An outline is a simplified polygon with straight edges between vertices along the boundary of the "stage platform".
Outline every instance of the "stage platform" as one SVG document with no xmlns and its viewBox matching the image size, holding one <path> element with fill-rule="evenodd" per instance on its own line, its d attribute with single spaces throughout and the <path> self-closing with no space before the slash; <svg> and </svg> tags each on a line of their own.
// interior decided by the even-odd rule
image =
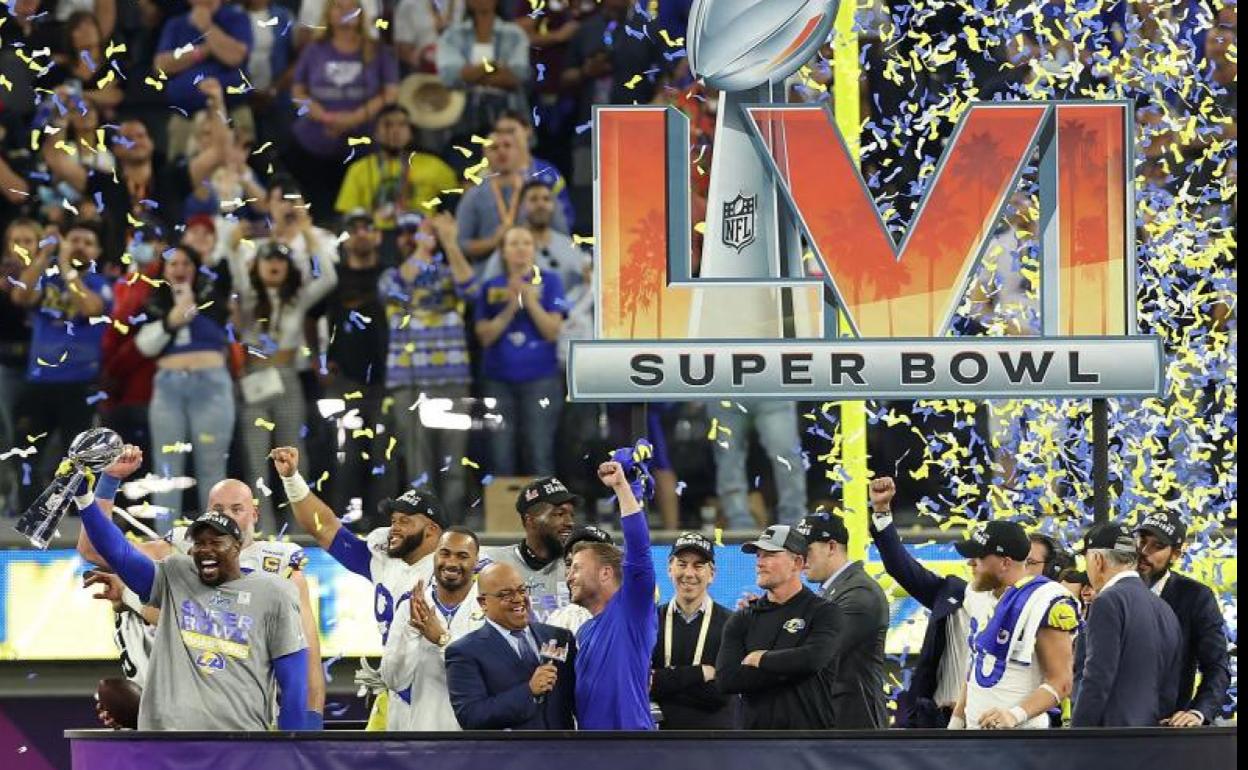
<svg viewBox="0 0 1248 770">
<path fill-rule="evenodd" d="M 395 770 L 417 768 L 444 770 L 801 770 L 809 769 L 862 770 L 1141 770 L 1231 770 L 1237 761 L 1237 727 L 1182 730 L 1167 729 L 964 732 L 925 730 L 858 732 L 548 732 L 376 733 L 329 731 L 318 733 L 144 733 L 129 731 L 67 730 L 71 744 L 74 770 Z"/>
</svg>

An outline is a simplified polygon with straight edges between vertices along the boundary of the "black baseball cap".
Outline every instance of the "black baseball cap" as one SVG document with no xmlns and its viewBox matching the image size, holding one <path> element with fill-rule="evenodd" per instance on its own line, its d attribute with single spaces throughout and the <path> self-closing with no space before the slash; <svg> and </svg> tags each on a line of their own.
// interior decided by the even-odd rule
<svg viewBox="0 0 1248 770">
<path fill-rule="evenodd" d="M 539 478 L 526 485 L 519 493 L 516 503 L 516 510 L 523 515 L 535 505 L 542 503 L 548 503 L 555 505 L 571 502 L 577 507 L 581 506 L 583 498 L 570 492 L 563 482 L 553 476 Z"/>
<path fill-rule="evenodd" d="M 1080 555 L 1092 550 L 1111 550 L 1126 554 L 1136 554 L 1136 548 L 1134 538 L 1126 527 L 1118 523 L 1107 523 L 1095 524 L 1085 532 L 1082 544 L 1079 549 Z"/>
<path fill-rule="evenodd" d="M 842 518 L 834 514 L 823 512 L 810 515 L 802 519 L 797 528 L 798 533 L 804 536 L 809 543 L 820 542 L 836 542 L 842 545 L 849 545 L 849 532 Z"/>
<path fill-rule="evenodd" d="M 438 525 L 444 528 L 448 526 L 445 510 L 440 500 L 428 489 L 420 488 L 408 490 L 396 498 L 387 498 L 380 503 L 379 508 L 384 516 L 388 516 L 396 511 L 410 515 L 421 515 L 425 516 Z"/>
<path fill-rule="evenodd" d="M 1023 526 L 1015 522 L 994 519 L 975 531 L 969 539 L 956 543 L 955 548 L 960 555 L 967 558 L 982 558 L 992 555 L 1007 557 L 1019 561 L 1025 561 L 1030 551 L 1031 543 Z"/>
<path fill-rule="evenodd" d="M 1186 537 L 1186 528 L 1178 514 L 1163 511 L 1150 514 L 1137 526 L 1135 532 L 1146 532 L 1152 534 L 1172 548 L 1184 543 Z"/>
<path fill-rule="evenodd" d="M 346 213 L 343 218 L 343 223 L 344 227 L 349 228 L 358 222 L 364 222 L 371 226 L 374 222 L 373 216 L 365 208 L 356 208 Z"/>
<path fill-rule="evenodd" d="M 674 557 L 683 551 L 694 551 L 705 557 L 711 564 L 715 561 L 713 541 L 703 534 L 695 531 L 688 531 L 680 534 L 672 545 L 669 557 Z"/>
<path fill-rule="evenodd" d="M 222 513 L 210 510 L 203 513 L 189 525 L 187 532 L 189 537 L 194 537 L 197 532 L 205 528 L 210 528 L 222 534 L 231 536 L 240 542 L 244 539 L 240 528 L 234 520 Z"/>
<path fill-rule="evenodd" d="M 794 528 L 788 525 L 774 525 L 769 527 L 754 541 L 746 543 L 742 546 L 742 551 L 748 554 L 752 554 L 762 551 L 774 552 L 787 551 L 796 555 L 806 556 L 808 548 L 807 540 Z"/>
<path fill-rule="evenodd" d="M 565 542 L 563 548 L 565 554 L 570 554 L 576 544 L 582 542 L 594 542 L 614 545 L 614 539 L 611 534 L 595 526 L 589 525 L 575 528 Z"/>
</svg>

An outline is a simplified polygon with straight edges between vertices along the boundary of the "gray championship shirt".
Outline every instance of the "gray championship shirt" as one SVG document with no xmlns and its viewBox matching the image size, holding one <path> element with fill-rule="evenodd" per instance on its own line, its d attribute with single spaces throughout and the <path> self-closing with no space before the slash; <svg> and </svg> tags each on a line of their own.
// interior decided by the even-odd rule
<svg viewBox="0 0 1248 770">
<path fill-rule="evenodd" d="M 532 610 L 531 615 L 534 620 L 545 623 L 556 610 L 570 604 L 570 594 L 566 582 L 566 569 L 561 556 L 539 570 L 534 569 L 528 565 L 520 554 L 519 545 L 489 547 L 482 550 L 482 556 L 493 562 L 510 564 L 517 569 L 529 590 Z"/>
<path fill-rule="evenodd" d="M 277 687 L 271 661 L 307 647 L 301 625 L 298 593 L 291 581 L 261 572 L 253 572 L 215 587 L 201 584 L 192 558 L 176 553 L 158 564 L 149 604 L 161 610 L 150 658 L 150 666 L 140 705 L 138 724 L 139 730 L 211 730 L 266 731 L 274 724 Z"/>
</svg>

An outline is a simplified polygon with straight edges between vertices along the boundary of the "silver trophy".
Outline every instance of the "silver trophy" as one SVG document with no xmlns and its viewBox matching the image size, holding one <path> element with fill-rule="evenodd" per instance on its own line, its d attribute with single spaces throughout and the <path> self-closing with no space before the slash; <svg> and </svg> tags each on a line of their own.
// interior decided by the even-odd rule
<svg viewBox="0 0 1248 770">
<path fill-rule="evenodd" d="M 96 428 L 81 433 L 71 442 L 67 455 L 71 471 L 57 476 L 16 523 L 16 530 L 28 538 L 33 545 L 41 550 L 47 548 L 59 524 L 73 502 L 73 498 L 88 470 L 98 473 L 116 461 L 124 449 L 124 442 L 116 432 L 105 428 Z"/>
<path fill-rule="evenodd" d="M 751 137 L 743 107 L 752 104 L 782 104 L 786 101 L 785 80 L 815 55 L 829 36 L 840 2 L 836 0 L 695 0 L 690 12 L 689 57 L 694 73 L 720 92 L 700 271 L 701 278 L 756 279 L 799 278 L 804 274 L 799 226 L 785 203 L 773 175 Z M 698 289 L 690 322 L 690 335 L 695 338 L 717 337 L 778 338 L 801 336 L 786 319 L 785 298 L 793 293 L 762 286 L 738 289 L 733 303 L 703 302 Z M 785 138 L 765 130 L 765 143 L 783 158 Z"/>
</svg>

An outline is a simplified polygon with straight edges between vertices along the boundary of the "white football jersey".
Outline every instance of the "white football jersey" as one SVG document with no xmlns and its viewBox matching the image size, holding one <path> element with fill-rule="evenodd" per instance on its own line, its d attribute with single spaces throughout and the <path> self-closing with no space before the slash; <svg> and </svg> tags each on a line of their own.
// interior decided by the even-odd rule
<svg viewBox="0 0 1248 770">
<path fill-rule="evenodd" d="M 1005 605 L 988 601 L 971 601 L 965 605 L 971 617 L 969 638 L 970 656 L 965 714 L 968 729 L 978 729 L 981 716 L 992 708 L 1007 710 L 1018 705 L 1041 685 L 1044 680 L 1035 652 L 1036 636 L 1043 626 L 1072 632 L 1078 625 L 1077 612 L 1070 594 L 1059 583 L 1047 581 L 1028 596 L 1012 630 L 1003 629 L 1001 643 L 1009 644 L 1004 661 L 974 647 L 973 638 L 988 625 L 997 610 L 1006 611 Z M 1016 727 L 1020 729 L 1045 729 L 1051 727 L 1048 713 L 1042 713 Z"/>
<path fill-rule="evenodd" d="M 412 590 L 420 580 L 429 585 L 433 575 L 433 554 L 427 555 L 415 563 L 409 565 L 402 559 L 387 555 L 387 543 L 390 531 L 390 527 L 381 527 L 370 532 L 365 538 L 371 553 L 370 570 L 371 578 L 375 588 L 374 599 L 374 613 L 383 646 L 387 640 L 396 608 L 400 602 L 411 594 Z"/>
</svg>

